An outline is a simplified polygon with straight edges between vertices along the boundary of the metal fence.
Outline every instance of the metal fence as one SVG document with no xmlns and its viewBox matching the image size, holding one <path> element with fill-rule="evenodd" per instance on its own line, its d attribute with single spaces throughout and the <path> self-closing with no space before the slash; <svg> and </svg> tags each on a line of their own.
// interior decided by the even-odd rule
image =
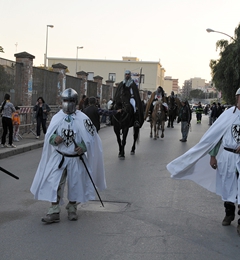
<svg viewBox="0 0 240 260">
<path fill-rule="evenodd" d="M 33 106 L 20 106 L 20 126 L 19 133 L 21 136 L 25 134 L 29 134 L 31 133 L 35 135 L 36 135 L 36 124 L 35 113 L 33 110 Z M 60 107 L 58 106 L 50 106 L 51 110 L 48 115 L 47 120 L 47 125 L 49 124 L 52 118 L 60 109 Z M 2 120 L 0 120 L 0 134 L 1 136 L 3 131 L 2 126 Z"/>
</svg>

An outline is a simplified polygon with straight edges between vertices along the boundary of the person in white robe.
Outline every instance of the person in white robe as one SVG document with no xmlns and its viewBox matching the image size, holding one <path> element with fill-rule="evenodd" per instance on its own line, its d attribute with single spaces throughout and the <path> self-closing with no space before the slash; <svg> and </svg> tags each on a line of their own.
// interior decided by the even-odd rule
<svg viewBox="0 0 240 260">
<path fill-rule="evenodd" d="M 238 178 L 240 170 L 240 91 L 240 87 L 236 93 L 236 106 L 232 107 L 224 112 L 220 116 L 203 136 L 197 144 L 185 153 L 168 164 L 167 163 L 167 168 L 170 173 L 172 178 L 177 179 L 187 179 L 193 181 L 212 192 L 214 192 L 220 196 L 224 202 L 225 212 L 226 214 L 222 222 L 223 227 L 231 224 L 235 217 L 235 205 L 237 202 L 238 208 L 238 215 L 240 215 L 240 178 Z M 240 235 L 240 219 L 238 219 L 237 231 Z"/>
<path fill-rule="evenodd" d="M 69 220 L 77 220 L 77 204 L 95 199 L 95 189 L 84 165 L 79 156 L 81 155 L 93 180 L 94 183 L 98 190 L 104 190 L 106 186 L 105 174 L 103 160 L 103 155 L 101 139 L 97 133 L 95 127 L 87 116 L 76 108 L 78 101 L 78 95 L 76 91 L 70 88 L 65 90 L 62 94 L 62 109 L 57 114 L 53 116 L 45 136 L 44 144 L 41 159 L 30 190 L 33 194 L 35 199 L 52 202 L 46 216 L 42 218 L 42 222 L 51 223 L 60 221 L 60 205 L 64 204 L 63 197 L 65 184 L 67 181 L 68 191 L 67 196 L 69 201 L 66 207 Z"/>
</svg>

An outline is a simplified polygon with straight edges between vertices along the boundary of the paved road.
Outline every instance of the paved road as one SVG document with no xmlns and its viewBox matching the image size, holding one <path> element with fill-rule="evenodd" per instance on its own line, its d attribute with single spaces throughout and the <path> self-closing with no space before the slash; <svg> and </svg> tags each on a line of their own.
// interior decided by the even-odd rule
<svg viewBox="0 0 240 260">
<path fill-rule="evenodd" d="M 62 206 L 61 222 L 56 224 L 48 225 L 41 223 L 40 219 L 45 214 L 49 204 L 45 202 L 34 201 L 29 189 L 37 167 L 41 153 L 41 148 L 33 150 L 6 158 L 1 160 L 1 166 L 18 175 L 20 179 L 16 180 L 2 173 L 0 185 L 0 251 L 2 260 L 22 259 L 35 260 L 41 259 L 52 260 L 78 259 L 85 260 L 122 260 L 185 259 L 214 259 L 218 260 L 231 259 L 239 259 L 240 238 L 236 231 L 237 221 L 235 220 L 230 227 L 222 227 L 221 222 L 224 215 L 223 203 L 218 196 L 203 189 L 192 182 L 172 180 L 166 168 L 167 163 L 194 145 L 208 128 L 206 116 L 200 126 L 195 123 L 197 119 L 193 118 L 192 129 L 187 143 L 180 143 L 180 125 L 175 124 L 175 129 L 166 129 L 165 138 L 154 141 L 149 138 L 149 125 L 145 123 L 141 131 L 140 143 L 134 156 L 130 155 L 131 137 L 132 129 L 129 133 L 127 147 L 126 159 L 122 161 L 117 158 L 118 151 L 114 134 L 111 127 L 101 129 L 100 134 L 103 143 L 106 174 L 108 188 L 100 193 L 105 205 L 104 209 L 98 201 L 78 207 L 79 220 L 75 222 L 68 221 L 66 210 Z"/>
</svg>

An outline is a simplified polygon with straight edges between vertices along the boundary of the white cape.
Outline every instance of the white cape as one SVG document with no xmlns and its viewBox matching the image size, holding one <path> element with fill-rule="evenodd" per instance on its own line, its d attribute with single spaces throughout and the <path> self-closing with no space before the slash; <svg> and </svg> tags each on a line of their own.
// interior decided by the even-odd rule
<svg viewBox="0 0 240 260">
<path fill-rule="evenodd" d="M 195 146 L 190 149 L 185 153 L 179 157 L 175 159 L 166 166 L 168 171 L 171 173 L 171 177 L 175 179 L 186 179 L 191 180 L 210 191 L 216 193 L 216 170 L 212 169 L 210 165 L 210 155 L 208 154 L 215 146 L 220 140 L 230 126 L 236 119 L 240 114 L 240 110 L 236 109 L 235 113 L 233 113 L 235 106 L 222 113 L 219 117 L 202 137 L 200 141 Z M 220 154 L 223 147 L 221 147 L 218 154 Z"/>
<path fill-rule="evenodd" d="M 51 175 L 51 171 L 52 167 L 57 168 L 55 163 L 55 166 L 51 166 L 49 161 L 53 158 L 53 154 L 58 153 L 54 150 L 57 149 L 49 143 L 50 138 L 67 115 L 61 110 L 55 115 L 53 117 L 47 130 L 45 137 L 42 155 L 40 162 L 31 187 L 30 190 L 34 195 L 34 199 L 45 200 L 52 202 L 56 201 L 56 192 L 52 192 L 49 192 L 49 187 L 52 187 L 56 191 L 59 184 L 60 178 L 61 176 L 57 177 L 58 179 L 54 181 Z M 103 159 L 102 143 L 100 138 L 96 131 L 90 133 L 90 131 L 86 131 L 85 127 L 82 126 L 85 124 L 83 123 L 90 119 L 84 114 L 77 109 L 74 121 L 75 126 L 80 133 L 82 140 L 84 140 L 87 150 L 87 151 L 83 157 L 86 164 L 93 180 L 95 184 L 99 190 L 104 190 L 106 187 L 105 172 L 104 168 Z M 61 155 L 58 156 L 61 158 Z"/>
</svg>

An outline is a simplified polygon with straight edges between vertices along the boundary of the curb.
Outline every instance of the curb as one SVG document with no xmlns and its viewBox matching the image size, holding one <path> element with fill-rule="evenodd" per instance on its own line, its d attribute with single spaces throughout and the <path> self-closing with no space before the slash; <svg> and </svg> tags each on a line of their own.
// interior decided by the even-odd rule
<svg viewBox="0 0 240 260">
<path fill-rule="evenodd" d="M 0 159 L 2 159 L 15 155 L 29 151 L 35 149 L 43 147 L 44 141 L 39 141 L 41 142 L 36 142 L 20 145 L 16 147 L 18 148 L 0 148 L 1 150 L 0 155 Z"/>
</svg>

